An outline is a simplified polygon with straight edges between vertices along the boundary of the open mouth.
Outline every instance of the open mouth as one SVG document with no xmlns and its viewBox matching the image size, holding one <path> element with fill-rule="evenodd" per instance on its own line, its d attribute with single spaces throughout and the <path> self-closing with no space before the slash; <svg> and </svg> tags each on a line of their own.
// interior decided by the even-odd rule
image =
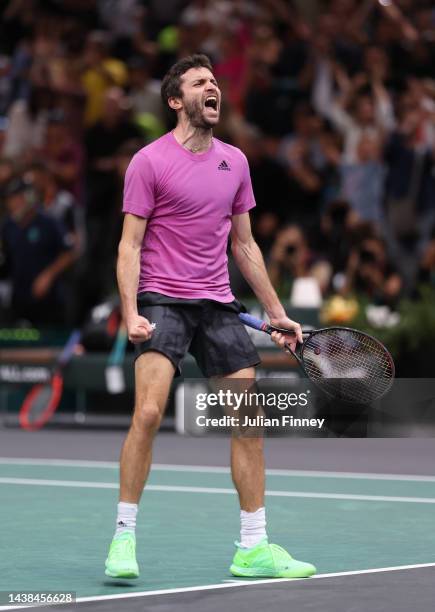
<svg viewBox="0 0 435 612">
<path fill-rule="evenodd" d="M 204 104 L 205 108 L 209 108 L 215 111 L 219 110 L 218 109 L 218 101 L 216 96 L 212 95 L 206 98 Z"/>
</svg>

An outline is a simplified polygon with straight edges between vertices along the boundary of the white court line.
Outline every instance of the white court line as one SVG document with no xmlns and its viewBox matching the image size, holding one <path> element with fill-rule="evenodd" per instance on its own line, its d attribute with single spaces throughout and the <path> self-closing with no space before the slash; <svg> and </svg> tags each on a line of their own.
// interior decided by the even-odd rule
<svg viewBox="0 0 435 612">
<path fill-rule="evenodd" d="M 405 481 L 428 482 L 435 482 L 435 476 L 379 473 L 346 472 L 310 470 L 272 469 L 266 469 L 266 474 L 280 476 L 312 477 L 319 478 L 332 478 Z M 9 465 L 30 465 L 65 467 L 104 468 L 116 469 L 120 466 L 118 462 L 106 461 L 81 460 L 47 459 L 15 458 L 0 457 L 0 464 Z M 152 464 L 152 470 L 159 471 L 187 472 L 200 473 L 217 473 L 230 474 L 230 469 L 226 467 L 212 466 L 202 466 L 170 464 Z"/>
<path fill-rule="evenodd" d="M 301 582 L 309 584 L 320 579 L 359 575 L 416 569 L 431 567 L 435 567 L 435 563 L 420 564 L 397 566 L 342 572 L 320 574 L 311 578 L 283 579 L 271 579 L 230 582 L 193 587 L 188 587 L 129 593 L 125 593 L 77 598 L 76 603 L 123 599 L 161 595 L 167 595 L 188 592 L 204 591 L 230 588 L 256 586 L 260 584 L 274 584 L 282 582 L 292 583 L 297 582 Z M 0 610 L 14 610 L 33 606 L 0 606 Z"/>
<path fill-rule="evenodd" d="M 360 501 L 393 502 L 435 504 L 435 498 L 390 496 L 363 495 L 353 494 L 326 493 L 289 491 L 284 491 L 266 490 L 265 495 L 271 497 L 310 498 Z M 111 483 L 80 481 L 67 481 L 47 479 L 38 479 L 16 478 L 0 477 L 0 484 L 50 486 L 81 488 L 110 489 L 118 489 L 118 483 Z M 147 485 L 145 490 L 150 491 L 215 494 L 227 494 L 236 495 L 236 490 L 227 488 L 165 485 Z"/>
</svg>

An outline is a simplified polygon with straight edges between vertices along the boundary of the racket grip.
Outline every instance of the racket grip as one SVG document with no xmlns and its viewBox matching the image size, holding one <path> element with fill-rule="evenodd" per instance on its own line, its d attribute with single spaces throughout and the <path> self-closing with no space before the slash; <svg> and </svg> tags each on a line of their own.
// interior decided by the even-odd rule
<svg viewBox="0 0 435 612">
<path fill-rule="evenodd" d="M 58 359 L 58 363 L 63 366 L 69 359 L 73 352 L 76 346 L 79 342 L 81 338 L 81 330 L 74 330 L 70 336 Z"/>
<path fill-rule="evenodd" d="M 286 329 L 273 326 L 264 321 L 246 313 L 239 313 L 239 318 L 244 324 L 250 327 L 269 334 L 270 335 L 276 331 L 286 335 L 295 335 L 295 331 Z M 310 333 L 303 330 L 303 334 L 306 335 Z"/>
<path fill-rule="evenodd" d="M 265 332 L 270 334 L 274 330 L 264 321 L 246 313 L 240 313 L 239 318 L 244 324 L 254 329 Z"/>
</svg>

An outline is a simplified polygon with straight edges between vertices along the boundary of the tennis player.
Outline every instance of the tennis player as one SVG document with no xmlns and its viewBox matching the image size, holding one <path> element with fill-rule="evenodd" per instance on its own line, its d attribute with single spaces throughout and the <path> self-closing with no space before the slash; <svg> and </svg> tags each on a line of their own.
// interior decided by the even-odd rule
<svg viewBox="0 0 435 612">
<path fill-rule="evenodd" d="M 261 253 L 252 236 L 248 211 L 255 206 L 247 159 L 240 150 L 213 137 L 213 127 L 219 122 L 221 95 L 209 59 L 203 55 L 194 55 L 178 61 L 169 71 L 162 82 L 162 98 L 177 115 L 176 128 L 142 149 L 134 156 L 126 172 L 123 208 L 125 214 L 117 267 L 118 282 L 129 338 L 136 348 L 135 374 L 136 396 L 132 423 L 122 449 L 120 463 L 120 493 L 115 533 L 106 562 L 106 575 L 116 578 L 137 578 L 139 573 L 135 552 L 135 530 L 138 505 L 150 470 L 153 439 L 159 427 L 172 381 L 187 350 L 194 356 L 205 377 L 254 380 L 259 356 L 238 316 L 239 306 L 230 290 L 226 251 L 230 233 L 233 257 L 275 326 L 295 330 L 298 341 L 302 342 L 301 326 L 288 318 L 269 280 Z M 237 576 L 290 578 L 311 576 L 316 570 L 313 565 L 293 559 L 282 547 L 268 543 L 264 502 L 264 463 L 262 437 L 232 436 L 231 469 L 241 508 L 241 534 L 230 571 Z M 275 333 L 274 341 L 282 347 L 285 338 Z"/>
</svg>

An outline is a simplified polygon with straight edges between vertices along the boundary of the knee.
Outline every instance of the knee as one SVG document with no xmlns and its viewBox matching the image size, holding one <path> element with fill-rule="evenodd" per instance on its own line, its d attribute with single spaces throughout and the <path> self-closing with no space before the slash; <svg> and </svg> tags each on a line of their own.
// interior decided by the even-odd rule
<svg viewBox="0 0 435 612">
<path fill-rule="evenodd" d="M 140 403 L 136 405 L 133 418 L 133 428 L 142 432 L 154 432 L 159 428 L 161 420 L 161 413 L 157 404 L 153 403 Z"/>
</svg>

